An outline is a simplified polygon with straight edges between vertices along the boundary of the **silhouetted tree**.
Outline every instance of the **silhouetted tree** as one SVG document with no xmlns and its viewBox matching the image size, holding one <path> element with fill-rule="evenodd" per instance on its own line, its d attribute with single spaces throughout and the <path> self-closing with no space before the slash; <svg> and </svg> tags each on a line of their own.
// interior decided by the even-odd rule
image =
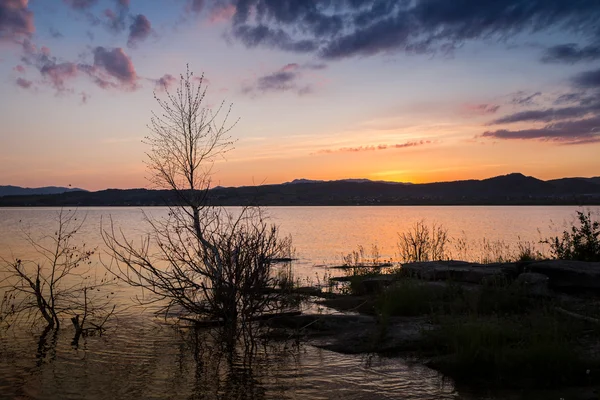
<svg viewBox="0 0 600 400">
<path fill-rule="evenodd" d="M 146 217 L 151 232 L 137 245 L 112 226 L 103 230 L 103 237 L 116 263 L 111 269 L 118 277 L 130 284 L 154 295 L 140 300 L 144 303 L 162 301 L 164 313 L 174 309 L 181 313 L 221 320 L 233 336 L 247 330 L 253 317 L 282 307 L 280 291 L 272 290 L 279 280 L 272 270 L 273 259 L 289 256 L 290 238 L 279 239 L 277 227 L 267 224 L 259 208 L 249 207 L 233 211 L 208 204 L 208 195 L 212 168 L 215 161 L 232 148 L 232 142 L 229 133 L 237 121 L 229 124 L 230 106 L 225 108 L 222 102 L 215 112 L 204 106 L 206 91 L 203 77 L 196 79 L 188 68 L 174 95 L 166 87 L 166 100 L 155 96 L 162 113 L 153 113 L 150 126 L 151 133 L 144 141 L 150 148 L 147 154 L 147 166 L 151 174 L 150 181 L 156 187 L 169 189 L 175 194 L 176 204 L 170 205 L 167 218 L 161 219 Z"/>
<path fill-rule="evenodd" d="M 34 237 L 29 233 L 25 233 L 25 239 L 38 257 L 34 260 L 16 258 L 12 260 L 1 260 L 0 273 L 0 290 L 4 293 L 0 305 L 0 320 L 8 326 L 22 322 L 28 322 L 34 324 L 41 319 L 46 323 L 45 333 L 52 329 L 58 329 L 64 317 L 70 317 L 76 329 L 75 344 L 82 334 L 90 330 L 103 330 L 103 325 L 115 309 L 108 306 L 112 295 L 100 291 L 101 287 L 106 289 L 114 283 L 106 276 L 97 278 L 91 259 L 95 251 L 75 242 L 75 238 L 84 221 L 77 218 L 76 212 L 61 210 L 58 215 L 56 229 L 52 235 L 40 238 Z"/>
</svg>

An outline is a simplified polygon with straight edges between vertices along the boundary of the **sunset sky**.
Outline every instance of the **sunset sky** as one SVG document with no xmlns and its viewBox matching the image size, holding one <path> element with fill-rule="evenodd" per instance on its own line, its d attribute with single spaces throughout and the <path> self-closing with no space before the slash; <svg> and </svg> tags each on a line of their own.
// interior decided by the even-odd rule
<svg viewBox="0 0 600 400">
<path fill-rule="evenodd" d="M 233 103 L 232 116 L 240 120 L 231 133 L 236 140 L 235 149 L 214 167 L 214 184 L 228 186 L 280 183 L 298 178 L 317 179 L 367 178 L 377 180 L 424 182 L 488 177 L 515 172 L 546 179 L 570 176 L 600 176 L 600 0 L 107 0 L 0 0 L 0 185 L 39 186 L 71 186 L 89 189 L 148 187 L 144 162 L 147 146 L 142 143 L 152 111 L 158 109 L 152 91 L 163 97 L 165 88 L 174 90 L 178 77 L 188 66 L 197 74 L 204 73 L 208 83 L 208 106 Z"/>
</svg>

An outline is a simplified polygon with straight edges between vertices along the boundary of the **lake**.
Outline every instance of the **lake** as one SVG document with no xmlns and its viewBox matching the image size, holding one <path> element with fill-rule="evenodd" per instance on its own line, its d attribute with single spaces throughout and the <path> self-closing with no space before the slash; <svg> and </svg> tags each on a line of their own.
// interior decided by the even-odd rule
<svg viewBox="0 0 600 400">
<path fill-rule="evenodd" d="M 187 398 L 204 399 L 472 399 L 471 395 L 456 390 L 451 382 L 433 370 L 400 358 L 373 356 L 342 355 L 307 345 L 283 342 L 262 349 L 251 365 L 244 358 L 224 359 L 209 338 L 199 338 L 190 330 L 176 329 L 139 308 L 131 308 L 119 314 L 105 335 L 84 338 L 77 348 L 71 345 L 72 327 L 67 325 L 56 335 L 40 339 L 39 329 L 24 327 L 0 332 L 0 398 L 39 399 Z M 369 257 L 372 245 L 376 245 L 381 259 L 398 259 L 398 233 L 406 231 L 420 221 L 445 227 L 453 241 L 468 244 L 451 250 L 452 258 L 482 259 L 491 255 L 512 253 L 524 242 L 538 243 L 541 239 L 560 232 L 574 220 L 576 207 L 429 207 L 277 207 L 266 209 L 272 222 L 279 225 L 281 233 L 292 236 L 296 258 L 295 267 L 297 277 L 314 283 L 329 270 L 325 267 L 341 263 L 341 256 L 363 245 Z M 34 238 L 53 234 L 59 209 L 47 208 L 0 208 L 0 257 L 8 260 L 16 258 L 33 259 L 37 257 L 23 237 L 28 231 Z M 81 208 L 76 213 L 84 221 L 78 238 L 89 247 L 99 246 L 99 254 L 103 253 L 100 227 L 111 220 L 129 238 L 136 239 L 148 231 L 141 210 L 136 208 Z M 153 218 L 164 217 L 167 211 L 163 208 L 144 208 L 144 212 Z M 126 303 L 133 289 L 124 289 L 119 301 Z M 599 206 L 589 209 L 594 213 L 600 212 Z"/>
</svg>

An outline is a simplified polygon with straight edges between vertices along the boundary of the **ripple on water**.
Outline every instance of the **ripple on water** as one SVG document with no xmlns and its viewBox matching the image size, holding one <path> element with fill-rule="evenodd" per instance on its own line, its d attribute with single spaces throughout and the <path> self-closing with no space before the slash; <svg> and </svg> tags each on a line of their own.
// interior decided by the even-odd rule
<svg viewBox="0 0 600 400">
<path fill-rule="evenodd" d="M 119 327 L 102 336 L 86 337 L 76 349 L 70 343 L 70 331 L 66 328 L 57 335 L 47 337 L 45 346 L 38 347 L 37 338 L 30 333 L 21 332 L 0 336 L 0 398 L 43 399 L 166 399 L 173 398 L 208 399 L 415 399 L 458 399 L 452 385 L 444 384 L 440 375 L 426 367 L 409 363 L 401 359 L 374 356 L 344 355 L 306 345 L 295 346 L 278 343 L 260 351 L 249 368 L 247 359 L 237 358 L 231 362 L 221 353 L 212 350 L 211 341 L 205 337 L 193 341 L 194 335 L 158 324 L 120 322 Z"/>
</svg>

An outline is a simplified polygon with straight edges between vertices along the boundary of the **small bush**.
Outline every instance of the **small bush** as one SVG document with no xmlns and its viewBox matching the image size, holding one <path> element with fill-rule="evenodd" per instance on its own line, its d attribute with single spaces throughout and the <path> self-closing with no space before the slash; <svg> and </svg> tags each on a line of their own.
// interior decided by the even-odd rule
<svg viewBox="0 0 600 400">
<path fill-rule="evenodd" d="M 561 236 L 546 239 L 542 242 L 550 245 L 550 250 L 553 257 L 557 259 L 585 261 L 600 261 L 600 221 L 593 220 L 590 212 L 585 212 L 577 211 L 577 218 L 579 222 L 579 226 L 573 225 L 570 230 L 565 230 Z"/>
<path fill-rule="evenodd" d="M 409 262 L 432 261 L 447 259 L 447 247 L 450 241 L 447 229 L 440 225 L 434 223 L 431 227 L 426 225 L 424 221 L 420 221 L 407 231 L 398 234 L 398 247 L 400 258 L 402 262 Z"/>
</svg>

